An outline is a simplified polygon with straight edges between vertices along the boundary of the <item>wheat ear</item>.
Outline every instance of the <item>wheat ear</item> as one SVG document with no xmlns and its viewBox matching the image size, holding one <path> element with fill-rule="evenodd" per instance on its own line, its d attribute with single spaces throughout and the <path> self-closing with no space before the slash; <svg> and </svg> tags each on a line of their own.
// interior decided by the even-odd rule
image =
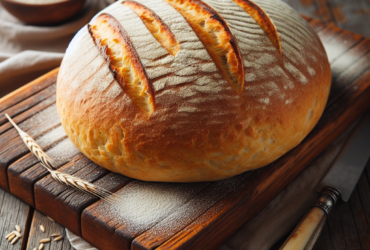
<svg viewBox="0 0 370 250">
<path fill-rule="evenodd" d="M 19 128 L 15 122 L 10 118 L 8 114 L 5 114 L 6 117 L 17 130 L 20 136 L 26 145 L 33 155 L 37 157 L 40 162 L 42 166 L 46 168 L 54 179 L 61 183 L 80 191 L 90 194 L 107 201 L 110 203 L 115 203 L 120 197 L 105 189 L 97 186 L 77 177 L 67 174 L 58 170 L 55 170 L 58 166 L 53 159 L 48 156 L 41 148 L 36 142 L 33 138 Z"/>
<path fill-rule="evenodd" d="M 8 114 L 5 114 L 6 117 L 14 127 L 15 127 L 23 141 L 29 149 L 43 165 L 49 169 L 56 169 L 57 165 L 55 161 L 49 157 L 33 139 L 25 132 L 20 129 L 14 121 L 10 118 Z"/>
</svg>

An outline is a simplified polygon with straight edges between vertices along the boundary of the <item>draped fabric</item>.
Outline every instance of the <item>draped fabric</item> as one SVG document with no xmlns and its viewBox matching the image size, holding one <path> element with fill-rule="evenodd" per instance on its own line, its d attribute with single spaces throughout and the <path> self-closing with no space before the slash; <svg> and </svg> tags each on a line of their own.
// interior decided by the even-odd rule
<svg viewBox="0 0 370 250">
<path fill-rule="evenodd" d="M 107 6 L 106 0 L 87 0 L 81 11 L 71 20 L 63 24 L 56 26 L 36 26 L 24 24 L 10 14 L 0 4 L 0 98 L 6 94 L 35 79 L 40 76 L 53 69 L 59 67 L 65 51 L 70 41 L 76 32 L 87 23 L 100 10 Z"/>
</svg>

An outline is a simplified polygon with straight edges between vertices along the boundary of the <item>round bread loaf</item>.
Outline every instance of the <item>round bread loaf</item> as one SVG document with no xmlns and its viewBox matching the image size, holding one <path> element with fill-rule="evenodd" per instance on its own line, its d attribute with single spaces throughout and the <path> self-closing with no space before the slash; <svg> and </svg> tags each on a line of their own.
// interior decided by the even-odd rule
<svg viewBox="0 0 370 250">
<path fill-rule="evenodd" d="M 324 110 L 330 89 L 331 73 L 326 53 L 317 35 L 302 17 L 287 5 L 277 0 L 211 0 L 138 0 L 116 2 L 95 16 L 92 21 L 78 32 L 69 45 L 62 63 L 57 83 L 57 105 L 62 124 L 70 139 L 82 153 L 99 165 L 112 171 L 134 178 L 148 181 L 189 182 L 218 180 L 267 165 L 300 143 L 316 124 Z"/>
</svg>

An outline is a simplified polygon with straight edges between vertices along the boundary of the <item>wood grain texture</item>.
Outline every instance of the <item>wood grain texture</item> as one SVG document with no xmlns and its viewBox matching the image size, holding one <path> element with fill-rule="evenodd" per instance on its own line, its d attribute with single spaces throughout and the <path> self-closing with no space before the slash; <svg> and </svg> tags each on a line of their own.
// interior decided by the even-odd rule
<svg viewBox="0 0 370 250">
<path fill-rule="evenodd" d="M 235 232 L 238 227 L 263 208 L 266 203 L 296 176 L 315 157 L 357 117 L 370 106 L 369 40 L 347 31 L 339 30 L 333 26 L 330 28 L 314 19 L 307 18 L 322 38 L 325 46 L 329 48 L 339 43 L 329 54 L 333 72 L 333 96 L 319 124 L 303 143 L 288 154 L 269 166 L 222 181 L 212 183 L 188 184 L 181 188 L 188 192 L 188 197 L 173 211 L 154 224 L 141 229 L 131 230 L 119 216 L 102 214 L 100 210 L 108 205 L 94 198 L 66 188 L 56 183 L 24 148 L 14 129 L 5 123 L 0 128 L 0 157 L 4 174 L 0 173 L 0 181 L 7 184 L 8 177 L 11 192 L 71 229 L 102 249 L 214 249 Z M 338 220 L 329 221 L 318 243 L 325 249 L 338 249 L 342 246 L 348 247 L 353 240 L 353 247 L 366 248 L 369 220 L 369 201 L 362 202 L 359 188 L 353 202 L 332 216 Z M 39 141 L 60 127 L 59 120 L 50 125 L 50 114 L 57 114 L 52 99 L 53 95 L 50 88 L 50 96 L 34 104 L 29 99 L 23 103 L 30 106 L 24 110 L 14 102 L 8 109 L 13 108 L 15 117 L 23 128 Z M 134 187 L 142 185 L 140 181 L 133 181 L 102 169 L 80 155 L 74 155 L 62 169 L 69 173 L 91 181 L 106 188 L 123 194 Z M 42 146 L 47 150 L 55 150 L 66 138 L 62 136 L 48 141 Z M 353 219 L 347 228 L 342 226 L 342 213 L 351 213 Z M 339 227 L 343 229 L 343 233 L 332 236 L 331 232 Z M 338 237 L 336 242 L 327 236 Z M 366 182 L 362 181 L 365 188 L 368 183 L 369 175 Z M 145 185 L 153 186 L 161 184 L 150 183 Z M 358 233 L 353 234 L 353 229 L 358 228 Z M 179 185 L 169 184 L 173 188 Z"/>
<path fill-rule="evenodd" d="M 37 104 L 31 108 L 18 115 L 14 116 L 12 116 L 14 121 L 18 124 L 22 123 L 24 121 L 29 118 L 33 116 L 37 113 L 55 103 L 56 98 L 54 93 L 53 95 L 41 102 Z M 6 123 L 0 126 L 0 134 L 1 134 L 11 129 L 12 127 L 13 126 L 9 123 Z M 52 87 L 56 88 L 55 87 L 55 83 L 54 86 L 52 84 Z"/>
<path fill-rule="evenodd" d="M 368 71 L 358 80 L 343 94 L 336 101 L 336 102 L 328 107 L 319 123 L 306 139 L 300 145 L 271 165 L 262 169 L 255 171 L 260 173 L 254 180 L 258 183 L 253 184 L 249 183 L 247 187 L 243 187 L 238 191 L 238 196 L 233 199 L 229 197 L 213 207 L 190 225 L 184 229 L 171 239 L 157 249 L 185 249 L 195 247 L 200 247 L 203 249 L 212 249 L 219 246 L 218 240 L 222 237 L 226 240 L 241 224 L 249 219 L 268 202 L 267 197 L 274 195 L 288 182 L 297 174 L 298 169 L 305 166 L 309 157 L 313 158 L 317 156 L 316 153 L 327 146 L 327 142 L 339 135 L 349 125 L 347 122 L 352 122 L 357 115 L 366 111 L 370 104 L 369 98 L 370 90 L 370 71 Z M 220 234 L 220 228 L 228 229 L 226 234 Z M 282 180 L 277 184 L 272 185 L 274 178 Z M 361 112 L 354 116 L 353 112 Z M 288 168 L 295 165 L 294 169 Z M 320 138 L 326 138 L 321 141 Z"/>
<path fill-rule="evenodd" d="M 114 206 L 110 205 L 103 201 L 99 201 L 83 211 L 81 222 L 82 234 L 83 238 L 94 244 L 100 249 L 130 249 L 130 246 L 133 239 L 146 231 L 174 214 L 174 211 L 171 212 L 153 223 L 144 223 L 137 225 L 134 221 L 131 225 L 125 218 L 125 214 L 121 214 L 120 210 L 115 210 Z M 116 192 L 116 194 L 121 195 L 127 193 L 135 192 L 135 190 L 148 190 L 159 187 L 161 189 L 171 190 L 170 192 L 175 194 L 182 200 L 180 204 L 177 204 L 176 211 L 185 204 L 188 204 L 211 184 L 209 182 L 191 183 L 154 183 L 135 180 L 128 185 Z M 123 200 L 127 202 L 134 202 L 136 201 L 129 196 L 123 196 Z M 110 240 L 118 236 L 119 240 Z M 99 231 L 93 229 L 99 227 Z M 98 239 L 99 235 L 105 235 Z M 102 213 L 102 211 L 106 211 L 106 213 Z"/>
<path fill-rule="evenodd" d="M 7 175 L 7 170 L 10 165 L 15 161 L 26 154 L 30 152 L 19 136 L 15 128 L 11 128 L 0 136 L 0 187 L 4 188 L 5 190 L 9 190 L 9 185 Z M 43 110 L 35 115 L 29 118 L 23 122 L 19 124 L 20 128 L 26 132 L 32 137 L 36 139 L 36 141 L 40 138 L 47 132 L 60 125 L 60 121 L 56 112 L 56 108 L 55 103 L 54 105 L 47 107 Z M 44 122 L 44 119 L 48 116 L 49 122 Z M 48 144 L 50 145 L 50 142 L 45 143 Z"/>
<path fill-rule="evenodd" d="M 352 1 L 352 4 L 346 5 L 344 8 L 341 0 L 327 0 L 331 7 L 331 11 L 334 17 L 336 25 L 344 29 L 348 29 L 356 33 L 365 34 L 363 35 L 370 36 L 369 28 L 363 25 L 359 25 L 367 18 L 363 16 L 361 12 L 362 8 L 359 3 L 360 1 L 356 0 Z M 351 22 L 346 21 L 351 19 Z"/>
<path fill-rule="evenodd" d="M 81 235 L 81 214 L 83 209 L 97 201 L 97 198 L 87 194 L 69 188 L 57 182 L 49 175 L 47 177 L 37 182 L 34 189 L 35 205 L 38 210 L 51 217 L 62 224 L 67 227 L 77 235 Z M 64 172 L 83 179 L 113 192 L 129 183 L 132 179 L 121 175 L 113 173 L 91 162 L 88 158 L 81 156 L 81 157 L 59 169 Z M 54 201 L 51 205 L 50 201 Z"/>
<path fill-rule="evenodd" d="M 351 30 L 353 32 L 360 34 L 364 36 L 370 37 L 370 2 L 367 0 L 281 0 L 287 3 L 300 13 L 313 17 L 323 22 L 331 22 L 343 29 Z"/>
<path fill-rule="evenodd" d="M 319 250 L 324 249 L 331 249 L 327 247 L 330 243 L 333 249 L 337 250 L 358 249 L 370 249 L 370 244 L 369 217 L 370 199 L 368 199 L 370 195 L 370 183 L 367 174 L 370 170 L 370 161 L 369 161 L 348 203 L 340 202 L 334 207 L 328 218 L 327 227 L 323 229 L 322 235 L 320 237 L 317 245 L 315 249 Z M 326 242 L 325 246 L 322 242 Z"/>
<path fill-rule="evenodd" d="M 31 154 L 28 154 L 8 167 L 8 177 L 10 192 L 18 197 L 30 205 L 35 207 L 34 198 L 34 186 L 37 181 L 44 177 L 48 175 L 49 173 L 38 161 L 36 157 Z M 60 164 L 59 167 L 60 167 L 67 163 L 72 161 L 82 155 L 77 149 L 73 150 L 68 150 L 63 153 L 65 147 L 69 147 L 73 145 L 68 138 L 57 144 L 49 150 L 46 150 L 46 153 L 54 159 L 56 159 L 57 154 L 61 154 L 63 157 L 56 161 Z M 50 140 L 50 145 L 54 145 L 55 141 Z"/>
<path fill-rule="evenodd" d="M 26 249 L 31 250 L 35 248 L 39 249 L 40 240 L 48 238 L 51 238 L 51 241 L 48 243 L 44 243 L 44 250 L 75 250 L 70 244 L 65 232 L 65 228 L 59 224 L 49 219 L 48 217 L 37 211 L 35 211 L 30 228 L 30 230 L 27 247 Z M 59 234 L 64 238 L 55 242 L 50 236 L 55 233 Z M 45 232 L 41 232 L 40 225 L 43 225 L 45 229 Z"/>
<path fill-rule="evenodd" d="M 365 39 L 356 46 L 349 50 L 346 54 L 341 56 L 338 60 L 334 61 L 331 65 L 332 71 L 332 81 L 336 83 L 332 85 L 330 94 L 328 102 L 331 103 L 335 101 L 338 96 L 346 90 L 351 83 L 357 79 L 367 71 L 368 71 L 370 67 L 369 63 L 370 55 L 370 39 Z M 342 64 L 345 60 L 346 65 Z"/>
<path fill-rule="evenodd" d="M 40 91 L 46 87 L 56 82 L 56 80 L 59 70 L 59 68 L 57 68 L 29 83 L 5 96 L 0 99 L 0 111 L 3 111 L 31 96 Z"/>
<path fill-rule="evenodd" d="M 319 35 L 321 40 L 324 44 L 331 40 L 337 38 L 335 37 L 339 36 L 342 30 L 334 24 L 332 23 L 330 23 L 326 25 L 325 28 L 317 32 Z M 320 36 L 320 34 L 325 34 L 325 36 Z"/>
<path fill-rule="evenodd" d="M 328 224 L 326 223 L 322 231 L 320 236 L 315 245 L 313 249 L 314 250 L 324 249 L 329 250 L 334 250 L 332 243 L 330 239 L 330 234 L 328 231 Z"/>
<path fill-rule="evenodd" d="M 55 94 L 56 90 L 56 86 L 54 84 L 42 90 L 33 96 L 33 98 L 29 98 L 25 100 L 18 103 L 5 111 L 1 112 L 0 113 L 0 125 L 4 124 L 7 120 L 4 115 L 6 111 L 10 116 L 14 116 L 27 110 L 36 105 L 40 102 Z"/>
<path fill-rule="evenodd" d="M 329 40 L 325 43 L 324 44 L 325 48 L 331 63 L 335 62 L 341 56 L 346 52 L 357 45 L 359 43 L 364 39 L 364 37 L 346 30 L 342 30 L 338 36 L 334 39 Z M 340 41 L 342 42 L 337 42 Z"/>
<path fill-rule="evenodd" d="M 18 250 L 24 249 L 27 242 L 27 237 L 30 220 L 33 211 L 31 207 L 2 189 L 0 189 L 0 250 Z M 15 230 L 15 225 L 19 225 L 21 229 L 21 234 L 24 236 L 18 240 L 13 246 L 4 238 L 7 234 Z"/>
<path fill-rule="evenodd" d="M 179 231 L 204 213 L 219 201 L 226 197 L 234 188 L 252 176 L 253 172 L 248 172 L 225 180 L 212 183 L 208 186 L 198 195 L 193 199 L 184 205 L 177 211 L 135 239 L 132 244 L 132 249 L 153 249 L 162 244 Z M 192 213 L 188 212 L 195 208 L 198 208 Z M 166 232 L 164 235 L 159 232 Z M 171 227 L 167 226 L 171 224 Z"/>
<path fill-rule="evenodd" d="M 312 19 L 312 21 L 310 21 L 310 24 L 314 29 L 318 34 L 321 30 L 325 29 L 326 25 L 326 24 L 316 19 Z"/>
</svg>

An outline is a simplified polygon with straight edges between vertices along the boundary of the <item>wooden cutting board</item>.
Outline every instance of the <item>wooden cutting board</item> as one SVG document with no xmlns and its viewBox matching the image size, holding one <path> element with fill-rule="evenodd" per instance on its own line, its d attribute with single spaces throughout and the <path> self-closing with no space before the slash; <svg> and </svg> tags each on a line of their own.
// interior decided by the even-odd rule
<svg viewBox="0 0 370 250">
<path fill-rule="evenodd" d="M 328 53 L 332 71 L 332 88 L 327 107 L 317 126 L 301 144 L 273 163 L 261 169 L 244 173 L 222 181 L 184 184 L 143 182 L 110 172 L 96 165 L 75 149 L 63 131 L 56 111 L 55 98 L 57 69 L 28 84 L 0 100 L 0 186 L 79 235 L 102 250 L 131 249 L 216 249 L 242 225 L 257 213 L 281 190 L 294 178 L 358 117 L 370 108 L 370 40 L 361 36 L 339 28 L 331 24 L 327 25 L 311 18 L 305 18 L 319 34 Z M 58 158 L 62 170 L 122 195 L 126 205 L 137 205 L 136 213 L 130 214 L 114 208 L 105 202 L 85 194 L 69 189 L 53 180 L 30 153 L 19 137 L 16 131 L 6 120 L 4 113 L 10 114 L 19 126 L 37 140 L 47 153 Z M 149 204 L 139 197 L 149 195 L 149 199 L 163 193 L 167 194 Z M 157 209 L 162 204 L 168 205 L 163 209 Z M 145 217 L 137 217 L 141 212 Z"/>
</svg>

